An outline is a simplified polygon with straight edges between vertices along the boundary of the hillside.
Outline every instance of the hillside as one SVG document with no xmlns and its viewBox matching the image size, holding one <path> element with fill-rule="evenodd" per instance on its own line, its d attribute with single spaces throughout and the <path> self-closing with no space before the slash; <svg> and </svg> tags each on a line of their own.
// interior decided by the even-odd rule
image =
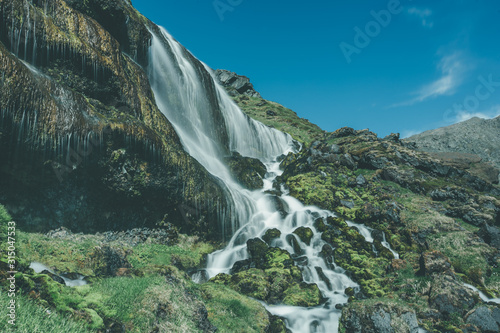
<svg viewBox="0 0 500 333">
<path fill-rule="evenodd" d="M 493 119 L 483 119 L 475 117 L 463 122 L 448 126 L 424 132 L 410 137 L 403 141 L 409 144 L 415 144 L 415 148 L 422 151 L 437 153 L 455 153 L 472 154 L 478 156 L 482 162 L 489 162 L 500 170 L 500 116 Z"/>
</svg>

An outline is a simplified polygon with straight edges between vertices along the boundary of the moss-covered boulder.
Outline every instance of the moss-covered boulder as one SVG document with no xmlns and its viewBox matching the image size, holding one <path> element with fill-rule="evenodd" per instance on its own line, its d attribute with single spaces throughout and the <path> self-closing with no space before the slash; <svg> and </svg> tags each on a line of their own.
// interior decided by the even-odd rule
<svg viewBox="0 0 500 333">
<path fill-rule="evenodd" d="M 230 170 L 236 179 L 245 187 L 251 190 L 261 189 L 263 186 L 263 179 L 267 172 L 265 165 L 259 160 L 254 158 L 246 157 L 241 156 L 238 152 L 233 152 L 231 156 L 226 158 L 225 160 L 228 165 Z"/>
<path fill-rule="evenodd" d="M 281 236 L 281 232 L 279 229 L 273 228 L 267 230 L 262 238 L 268 245 L 271 245 L 271 242 L 275 239 L 279 238 Z"/>
<path fill-rule="evenodd" d="M 310 228 L 308 227 L 300 227 L 296 229 L 292 232 L 295 234 L 300 238 L 300 240 L 309 246 L 311 242 L 311 240 L 314 235 L 314 234 Z"/>
</svg>

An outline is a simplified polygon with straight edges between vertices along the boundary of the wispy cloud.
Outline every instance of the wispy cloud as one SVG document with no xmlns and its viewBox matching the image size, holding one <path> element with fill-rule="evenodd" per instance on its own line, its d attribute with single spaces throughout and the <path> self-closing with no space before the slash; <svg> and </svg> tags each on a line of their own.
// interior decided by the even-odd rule
<svg viewBox="0 0 500 333">
<path fill-rule="evenodd" d="M 475 117 L 486 119 L 492 119 L 497 117 L 500 116 L 500 105 L 495 105 L 497 106 L 494 106 L 488 110 L 483 111 L 479 112 L 468 112 L 464 110 L 458 112 L 453 120 L 453 123 L 457 123 L 465 121 Z"/>
<path fill-rule="evenodd" d="M 410 7 L 407 11 L 409 15 L 415 16 L 419 19 L 423 27 L 428 28 L 432 28 L 434 24 L 435 23 L 429 19 L 432 15 L 432 11 L 429 9 L 421 9 L 414 7 Z"/>
<path fill-rule="evenodd" d="M 462 83 L 465 67 L 461 59 L 461 55 L 458 51 L 442 58 L 437 67 L 437 70 L 441 72 L 441 77 L 434 81 L 423 86 L 412 94 L 417 96 L 404 102 L 391 105 L 390 107 L 394 107 L 407 106 L 433 98 L 444 95 L 449 95 L 453 94 L 456 88 Z"/>
</svg>

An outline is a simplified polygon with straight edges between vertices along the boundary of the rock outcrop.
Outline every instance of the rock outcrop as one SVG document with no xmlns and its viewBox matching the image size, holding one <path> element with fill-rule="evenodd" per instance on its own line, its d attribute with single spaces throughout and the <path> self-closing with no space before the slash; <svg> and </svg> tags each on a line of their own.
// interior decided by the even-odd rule
<svg viewBox="0 0 500 333">
<path fill-rule="evenodd" d="M 232 96 L 244 95 L 259 98 L 261 98 L 261 96 L 253 87 L 248 77 L 239 75 L 233 72 L 226 70 L 221 69 L 217 69 L 214 73 L 217 79 L 221 85 L 225 87 L 229 94 Z"/>
</svg>

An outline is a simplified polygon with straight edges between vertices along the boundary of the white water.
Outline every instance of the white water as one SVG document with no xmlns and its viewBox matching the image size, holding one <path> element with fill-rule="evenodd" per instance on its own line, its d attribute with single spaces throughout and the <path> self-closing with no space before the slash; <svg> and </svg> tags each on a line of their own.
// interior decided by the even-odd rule
<svg viewBox="0 0 500 333">
<path fill-rule="evenodd" d="M 86 278 L 82 275 L 78 274 L 78 279 L 70 279 L 56 273 L 51 269 L 45 265 L 41 263 L 37 262 L 32 262 L 29 267 L 33 269 L 36 273 L 40 273 L 45 270 L 49 271 L 49 272 L 62 278 L 67 286 L 73 287 L 85 285 L 88 283 L 83 279 Z"/>
<path fill-rule="evenodd" d="M 212 77 L 210 69 L 199 62 L 162 28 L 158 34 L 151 31 L 153 35 L 149 61 L 148 74 L 158 107 L 173 125 L 186 151 L 203 165 L 210 173 L 219 178 L 225 184 L 229 198 L 233 206 L 231 219 L 232 235 L 227 247 L 208 256 L 206 274 L 209 278 L 221 273 L 228 273 L 235 262 L 249 258 L 245 243 L 250 239 L 263 236 L 269 228 L 278 228 L 282 236 L 271 243 L 294 254 L 294 248 L 287 242 L 286 237 L 292 235 L 298 242 L 302 252 L 294 255 L 308 258 L 300 264 L 304 280 L 309 283 L 316 283 L 328 301 L 324 305 L 312 308 L 265 305 L 269 311 L 286 319 L 287 327 L 293 332 L 337 332 L 340 313 L 334 305 L 346 303 L 348 298 L 343 291 L 348 287 L 359 288 L 357 284 L 346 276 L 343 269 L 335 265 L 329 268 L 319 254 L 325 242 L 321 238 L 321 234 L 312 225 L 318 217 L 335 216 L 332 212 L 305 205 L 287 194 L 277 197 L 265 192 L 272 189 L 275 178 L 282 173 L 276 158 L 293 150 L 294 145 L 290 136 L 268 127 L 244 115 Z M 262 190 L 252 191 L 246 190 L 235 181 L 222 159 L 231 151 L 237 151 L 242 155 L 260 159 L 268 167 Z M 309 246 L 291 232 L 301 226 L 310 228 L 314 235 Z M 371 230 L 361 225 L 350 223 L 356 226 L 372 243 Z M 282 200 L 287 212 L 285 217 L 276 207 L 275 200 Z M 317 270 L 322 270 L 328 281 L 323 281 Z M 201 280 L 201 273 L 192 278 Z"/>
<path fill-rule="evenodd" d="M 469 284 L 464 283 L 464 286 L 476 292 L 478 292 L 479 295 L 482 300 L 487 303 L 490 302 L 497 303 L 495 304 L 500 304 L 500 298 L 490 298 L 478 289 L 475 287 Z"/>
</svg>

